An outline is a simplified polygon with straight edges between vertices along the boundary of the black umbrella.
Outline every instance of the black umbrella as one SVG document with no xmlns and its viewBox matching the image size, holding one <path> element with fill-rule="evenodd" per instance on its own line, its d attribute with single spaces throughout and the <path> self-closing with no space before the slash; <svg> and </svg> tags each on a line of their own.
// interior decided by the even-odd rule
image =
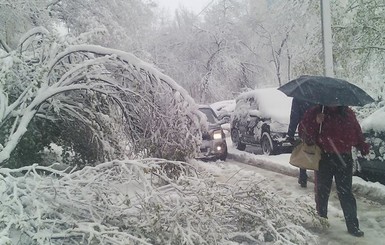
<svg viewBox="0 0 385 245">
<path fill-rule="evenodd" d="M 340 79 L 322 76 L 309 76 L 305 75 L 293 80 L 277 89 L 281 91 L 290 97 L 292 97 L 317 104 L 328 106 L 361 106 L 375 101 L 375 100 L 359 87 L 344 80 Z"/>
</svg>

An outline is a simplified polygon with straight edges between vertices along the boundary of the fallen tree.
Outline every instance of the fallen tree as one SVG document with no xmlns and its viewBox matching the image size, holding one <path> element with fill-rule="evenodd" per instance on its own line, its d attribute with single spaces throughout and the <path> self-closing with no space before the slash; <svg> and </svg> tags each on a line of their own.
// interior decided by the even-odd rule
<svg viewBox="0 0 385 245">
<path fill-rule="evenodd" d="M 192 163 L 169 161 L 161 159 L 145 159 L 135 161 L 131 160 L 106 162 L 93 167 L 86 167 L 78 171 L 58 171 L 49 167 L 29 166 L 18 169 L 0 168 L 0 179 L 2 183 L 0 191 L 0 244 L 12 244 L 15 240 L 22 244 L 189 244 L 260 244 L 268 242 L 275 244 L 317 244 L 316 236 L 306 229 L 325 226 L 316 215 L 313 208 L 301 199 L 292 202 L 273 194 L 263 183 L 252 178 L 244 179 L 236 184 L 219 183 L 210 175 L 200 170 Z M 169 173 L 173 171 L 179 172 L 179 177 Z"/>
<path fill-rule="evenodd" d="M 72 158 L 69 162 L 77 160 L 77 164 L 84 165 L 130 156 L 140 155 L 182 160 L 195 154 L 201 139 L 200 131 L 203 124 L 195 103 L 185 90 L 169 77 L 160 72 L 152 66 L 125 52 L 93 45 L 84 44 L 85 37 L 63 39 L 53 35 L 40 26 L 30 31 L 23 36 L 18 47 L 14 51 L 4 50 L 0 56 L 0 99 L 0 163 L 5 164 L 30 128 L 34 128 L 35 132 L 27 137 L 36 139 L 38 132 L 46 131 L 50 133 L 40 136 L 40 141 L 47 141 L 38 149 L 34 148 L 28 152 L 23 152 L 34 140 L 29 141 L 18 148 L 19 152 L 12 156 L 27 155 L 31 156 L 40 152 L 52 142 L 65 147 L 65 151 L 80 155 L 77 159 Z M 17 167 L 18 158 L 10 166 Z"/>
</svg>

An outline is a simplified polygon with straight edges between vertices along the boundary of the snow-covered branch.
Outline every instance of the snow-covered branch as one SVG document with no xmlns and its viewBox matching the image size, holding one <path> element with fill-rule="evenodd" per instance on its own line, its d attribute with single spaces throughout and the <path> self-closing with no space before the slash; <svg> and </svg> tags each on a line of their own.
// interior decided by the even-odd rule
<svg viewBox="0 0 385 245">
<path fill-rule="evenodd" d="M 0 143 L 4 146 L 0 152 L 0 163 L 7 161 L 35 117 L 36 113 L 45 114 L 45 118 L 55 118 L 64 122 L 68 121 L 79 122 L 82 130 L 90 133 L 90 144 L 96 145 L 94 161 L 103 161 L 118 157 L 124 157 L 123 153 L 129 144 L 131 154 L 140 152 L 152 156 L 179 159 L 194 155 L 200 140 L 201 119 L 194 101 L 186 91 L 172 79 L 155 69 L 152 65 L 142 61 L 133 55 L 122 51 L 93 45 L 73 43 L 69 40 L 64 41 L 53 36 L 44 29 L 36 28 L 26 33 L 20 42 L 19 49 L 11 52 L 9 56 L 0 60 L 4 66 L 0 74 L 3 78 L 1 86 L 3 90 L 1 97 L 0 111 L 1 129 L 6 136 Z M 125 138 L 126 144 L 116 145 L 119 138 Z M 69 101 L 73 101 L 71 110 L 63 106 Z M 72 141 L 65 134 L 60 141 Z M 36 37 L 40 39 L 33 45 L 29 45 Z M 97 138 L 98 144 L 92 143 L 92 138 Z"/>
<path fill-rule="evenodd" d="M 0 44 L 3 50 L 4 49 L 6 53 L 7 51 L 7 53 L 11 52 L 11 49 L 6 43 L 3 39 L 4 38 L 0 38 Z"/>
<path fill-rule="evenodd" d="M 234 185 L 216 182 L 207 172 L 197 171 L 197 167 L 192 163 L 170 161 L 152 158 L 135 161 L 130 160 L 105 162 L 94 167 L 86 167 L 79 171 L 58 171 L 51 167 L 43 167 L 35 165 L 18 169 L 0 169 L 0 180 L 2 184 L 0 188 L 1 207 L 0 220 L 0 241 L 5 242 L 15 238 L 15 234 L 19 234 L 20 240 L 26 243 L 76 244 L 245 244 L 273 243 L 278 244 L 317 244 L 316 237 L 303 227 L 322 227 L 321 221 L 316 217 L 315 211 L 302 200 L 291 202 L 277 196 L 267 189 L 263 184 L 252 179 L 246 179 Z"/>
</svg>

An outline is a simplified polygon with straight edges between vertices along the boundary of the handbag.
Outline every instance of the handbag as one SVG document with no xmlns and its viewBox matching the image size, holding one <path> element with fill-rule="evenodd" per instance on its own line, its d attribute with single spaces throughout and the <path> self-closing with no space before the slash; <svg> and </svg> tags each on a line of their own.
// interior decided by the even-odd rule
<svg viewBox="0 0 385 245">
<path fill-rule="evenodd" d="M 314 144 L 313 145 L 309 145 L 302 141 L 299 144 L 294 147 L 290 157 L 289 163 L 294 166 L 305 169 L 314 170 L 318 170 L 319 166 L 319 162 L 321 158 L 321 149 L 318 145 Z"/>
</svg>

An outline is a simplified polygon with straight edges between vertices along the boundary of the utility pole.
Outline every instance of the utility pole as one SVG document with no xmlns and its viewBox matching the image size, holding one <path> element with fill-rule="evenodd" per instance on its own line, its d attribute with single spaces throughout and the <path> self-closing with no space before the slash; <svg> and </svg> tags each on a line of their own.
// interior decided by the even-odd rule
<svg viewBox="0 0 385 245">
<path fill-rule="evenodd" d="M 330 77 L 334 77 L 333 61 L 332 48 L 333 44 L 332 43 L 332 38 L 331 19 L 330 0 L 320 0 L 321 6 L 321 13 L 322 31 L 323 49 L 324 71 L 324 75 Z"/>
</svg>

